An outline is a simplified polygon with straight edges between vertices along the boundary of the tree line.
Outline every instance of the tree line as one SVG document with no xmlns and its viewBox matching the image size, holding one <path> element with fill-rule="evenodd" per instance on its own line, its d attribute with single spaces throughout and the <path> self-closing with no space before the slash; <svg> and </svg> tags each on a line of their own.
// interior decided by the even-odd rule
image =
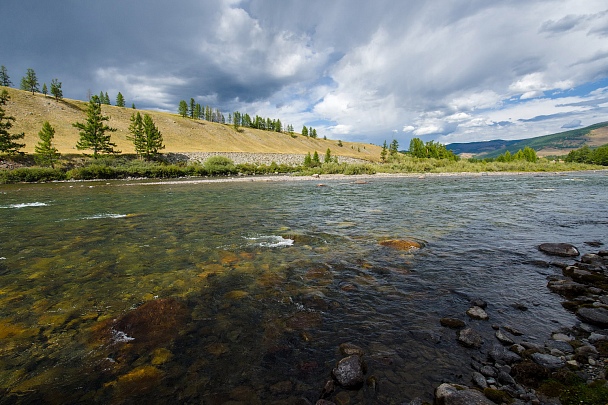
<svg viewBox="0 0 608 405">
<path fill-rule="evenodd" d="M 217 108 L 209 106 L 203 106 L 191 97 L 189 103 L 185 100 L 181 100 L 178 105 L 178 114 L 184 118 L 188 118 L 224 124 L 232 125 L 235 130 L 239 132 L 242 127 L 251 128 L 268 131 L 286 133 L 295 136 L 295 131 L 293 125 L 284 126 L 280 119 L 265 118 L 258 115 L 252 117 L 247 113 L 243 113 L 236 111 L 229 113 L 227 119 L 223 113 Z M 315 128 L 303 126 L 301 133 L 304 136 L 315 138 L 319 137 Z"/>
<path fill-rule="evenodd" d="M 608 166 L 608 144 L 595 148 L 592 148 L 586 145 L 578 149 L 570 151 L 564 160 L 567 162 L 594 164 Z"/>
</svg>

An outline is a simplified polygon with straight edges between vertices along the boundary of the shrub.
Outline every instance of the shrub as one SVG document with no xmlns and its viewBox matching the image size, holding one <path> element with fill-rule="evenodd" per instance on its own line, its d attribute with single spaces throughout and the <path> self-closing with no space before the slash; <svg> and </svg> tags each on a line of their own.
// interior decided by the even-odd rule
<svg viewBox="0 0 608 405">
<path fill-rule="evenodd" d="M 19 168 L 11 170 L 4 170 L 0 171 L 0 183 L 7 184 L 7 183 L 30 182 L 56 181 L 61 180 L 65 180 L 66 177 L 64 172 L 59 169 L 32 167 L 26 168 Z"/>
<path fill-rule="evenodd" d="M 205 161 L 204 166 L 207 171 L 210 175 L 227 175 L 236 172 L 236 168 L 232 160 L 226 157 L 222 156 L 214 156 L 209 158 Z"/>
</svg>

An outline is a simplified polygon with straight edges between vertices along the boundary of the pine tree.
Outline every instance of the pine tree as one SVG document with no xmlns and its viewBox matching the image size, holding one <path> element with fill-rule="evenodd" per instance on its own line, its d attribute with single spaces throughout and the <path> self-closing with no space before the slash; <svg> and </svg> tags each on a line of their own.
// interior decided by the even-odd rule
<svg viewBox="0 0 608 405">
<path fill-rule="evenodd" d="M 382 149 L 380 155 L 381 161 L 382 163 L 386 162 L 387 155 L 388 153 L 386 139 L 383 144 Z"/>
<path fill-rule="evenodd" d="M 108 126 L 104 122 L 109 120 L 109 117 L 102 115 L 101 106 L 101 101 L 97 96 L 93 96 L 88 104 L 87 111 L 87 118 L 85 123 L 78 122 L 71 125 L 80 130 L 80 138 L 76 146 L 78 150 L 93 149 L 93 158 L 98 159 L 99 153 L 120 153 L 112 149 L 117 145 L 110 141 L 111 136 L 105 132 L 114 132 L 117 130 Z"/>
<path fill-rule="evenodd" d="M 51 93 L 55 98 L 57 102 L 63 98 L 62 86 L 62 83 L 57 80 L 59 79 L 52 79 L 51 84 Z"/>
<path fill-rule="evenodd" d="M 144 129 L 141 115 L 138 111 L 137 114 L 133 113 L 130 119 L 129 132 L 131 135 L 126 138 L 134 143 L 135 151 L 138 156 L 142 156 L 145 150 Z"/>
<path fill-rule="evenodd" d="M 191 98 L 190 101 L 190 117 L 193 118 L 194 118 L 195 113 L 196 103 L 194 98 Z"/>
<path fill-rule="evenodd" d="M 9 131 L 13 125 L 12 123 L 16 119 L 11 116 L 7 116 L 3 107 L 7 103 L 10 98 L 7 90 L 3 89 L 0 93 L 0 153 L 6 153 L 10 155 L 21 152 L 18 150 L 26 145 L 17 143 L 16 140 L 24 138 L 24 133 L 18 134 L 10 134 Z"/>
<path fill-rule="evenodd" d="M 121 107 L 125 107 L 125 100 L 121 92 L 118 92 L 116 99 L 116 106 Z"/>
<path fill-rule="evenodd" d="M 314 155 L 313 153 L 312 161 L 313 165 L 318 166 L 320 163 L 320 159 L 317 151 L 315 149 Z"/>
<path fill-rule="evenodd" d="M 338 140 L 337 146 L 338 145 L 339 147 L 343 147 L 343 144 L 341 140 Z"/>
<path fill-rule="evenodd" d="M 104 104 L 109 105 L 111 105 L 111 102 L 107 92 L 105 94 L 104 100 Z"/>
<path fill-rule="evenodd" d="M 144 155 L 147 161 L 159 154 L 159 151 L 165 148 L 163 141 L 162 135 L 154 123 L 151 117 L 147 114 L 145 114 L 143 120 L 145 147 Z"/>
<path fill-rule="evenodd" d="M 46 97 L 48 93 L 48 89 L 46 83 L 44 83 L 42 88 L 42 92 L 44 95 Z"/>
<path fill-rule="evenodd" d="M 310 136 L 315 139 L 317 138 L 317 133 L 316 129 L 313 128 L 312 130 L 312 134 Z"/>
<path fill-rule="evenodd" d="M 132 107 L 130 108 L 135 109 L 136 109 L 136 107 L 134 103 L 132 103 Z"/>
<path fill-rule="evenodd" d="M 312 165 L 312 158 L 310 152 L 308 152 L 304 159 L 304 166 L 307 167 L 311 167 Z"/>
<path fill-rule="evenodd" d="M 398 153 L 398 141 L 395 139 L 394 138 L 390 145 L 389 150 L 389 151 L 391 158 L 396 158 Z"/>
<path fill-rule="evenodd" d="M 38 86 L 39 86 L 38 80 L 36 74 L 34 70 L 28 67 L 26 74 L 21 81 L 21 89 L 27 91 L 31 91 L 32 95 L 39 90 Z"/>
<path fill-rule="evenodd" d="M 308 136 L 308 128 L 305 126 L 303 126 L 301 134 L 304 136 Z"/>
<path fill-rule="evenodd" d="M 10 80 L 6 67 L 3 65 L 1 66 L 0 67 L 0 86 L 2 86 L 9 87 L 12 83 Z"/>
<path fill-rule="evenodd" d="M 54 169 L 54 162 L 58 159 L 59 155 L 58 151 L 52 144 L 54 137 L 55 131 L 48 121 L 44 121 L 41 131 L 40 130 L 38 134 L 40 139 L 38 143 L 35 147 L 35 151 L 38 155 L 36 159 L 40 165 L 49 165 Z"/>
<path fill-rule="evenodd" d="M 330 163 L 332 161 L 331 152 L 329 148 L 326 151 L 324 159 L 324 163 Z"/>
<path fill-rule="evenodd" d="M 178 107 L 178 111 L 179 115 L 185 118 L 188 114 L 188 105 L 186 101 L 185 100 L 181 100 Z"/>
</svg>

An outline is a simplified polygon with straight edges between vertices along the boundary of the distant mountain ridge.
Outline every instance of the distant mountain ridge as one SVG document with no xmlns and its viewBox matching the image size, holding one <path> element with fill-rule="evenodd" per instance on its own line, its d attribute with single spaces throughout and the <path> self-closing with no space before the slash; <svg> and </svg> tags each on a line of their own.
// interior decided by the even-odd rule
<svg viewBox="0 0 608 405">
<path fill-rule="evenodd" d="M 508 151 L 512 154 L 528 146 L 535 150 L 539 156 L 558 155 L 565 155 L 570 151 L 581 147 L 585 145 L 592 146 L 600 146 L 608 143 L 608 121 L 581 128 L 544 136 L 517 140 L 495 140 L 479 142 L 461 143 L 453 143 L 445 146 L 456 154 L 471 154 L 478 158 L 494 158 Z"/>
</svg>

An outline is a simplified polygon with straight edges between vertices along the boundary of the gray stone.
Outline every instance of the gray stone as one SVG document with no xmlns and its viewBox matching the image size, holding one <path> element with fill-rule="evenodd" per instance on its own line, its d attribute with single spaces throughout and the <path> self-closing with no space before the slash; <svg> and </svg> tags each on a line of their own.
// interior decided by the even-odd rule
<svg viewBox="0 0 608 405">
<path fill-rule="evenodd" d="M 513 345 L 514 343 L 514 341 L 506 335 L 504 334 L 499 330 L 495 333 L 496 338 L 503 344 L 506 345 Z"/>
<path fill-rule="evenodd" d="M 471 328 L 467 328 L 460 331 L 458 337 L 458 341 L 463 345 L 467 347 L 474 348 L 479 348 L 483 345 L 483 340 L 480 334 Z"/>
<path fill-rule="evenodd" d="M 465 322 L 459 319 L 453 318 L 441 318 L 440 320 L 440 324 L 445 327 L 456 329 L 464 327 L 466 325 Z"/>
<path fill-rule="evenodd" d="M 522 332 L 517 329 L 507 325 L 506 325 L 502 327 L 504 328 L 503 329 L 508 332 L 515 336 L 519 336 L 523 335 L 523 332 Z"/>
<path fill-rule="evenodd" d="M 574 351 L 573 347 L 568 343 L 564 341 L 552 340 L 550 340 L 545 343 L 546 347 L 550 348 L 551 349 L 556 349 L 564 353 L 573 353 Z"/>
<path fill-rule="evenodd" d="M 358 346 L 350 343 L 344 343 L 339 346 L 339 348 L 341 353 L 346 356 L 355 355 L 363 356 L 364 354 L 364 350 Z"/>
<path fill-rule="evenodd" d="M 332 370 L 332 374 L 340 386 L 347 388 L 358 388 L 363 384 L 364 380 L 363 365 L 360 356 L 356 355 L 351 355 L 339 361 L 336 367 Z"/>
<path fill-rule="evenodd" d="M 486 379 L 481 373 L 477 372 L 473 372 L 472 375 L 472 380 L 478 388 L 484 389 L 488 387 L 488 385 Z"/>
<path fill-rule="evenodd" d="M 544 243 L 538 246 L 538 248 L 541 251 L 549 255 L 552 255 L 566 257 L 575 257 L 580 254 L 577 248 L 571 244 L 563 243 Z"/>
<path fill-rule="evenodd" d="M 516 383 L 512 376 L 504 371 L 500 371 L 502 372 L 499 372 L 497 380 L 502 384 L 505 385 L 515 385 Z"/>
<path fill-rule="evenodd" d="M 485 397 L 481 392 L 461 386 L 451 385 L 453 384 L 443 383 L 435 391 L 435 404 L 440 405 L 494 405 L 494 403 Z"/>
<path fill-rule="evenodd" d="M 498 373 L 497 372 L 493 367 L 487 365 L 480 367 L 480 373 L 487 377 L 497 377 Z"/>
<path fill-rule="evenodd" d="M 550 370 L 553 370 L 561 368 L 565 366 L 565 361 L 558 357 L 547 354 L 535 353 L 530 357 L 538 364 Z"/>
<path fill-rule="evenodd" d="M 497 363 L 502 364 L 510 364 L 521 361 L 523 359 L 519 355 L 513 352 L 509 351 L 503 346 L 497 343 L 495 343 L 489 352 L 488 355 L 491 359 Z"/>
<path fill-rule="evenodd" d="M 469 308 L 466 313 L 470 317 L 474 319 L 485 320 L 489 319 L 489 317 L 485 310 L 480 307 L 476 306 L 472 306 L 474 307 Z"/>
<path fill-rule="evenodd" d="M 597 325 L 604 327 L 608 326 L 608 309 L 602 308 L 579 308 L 576 313 L 579 318 L 585 322 L 592 324 Z"/>
</svg>

